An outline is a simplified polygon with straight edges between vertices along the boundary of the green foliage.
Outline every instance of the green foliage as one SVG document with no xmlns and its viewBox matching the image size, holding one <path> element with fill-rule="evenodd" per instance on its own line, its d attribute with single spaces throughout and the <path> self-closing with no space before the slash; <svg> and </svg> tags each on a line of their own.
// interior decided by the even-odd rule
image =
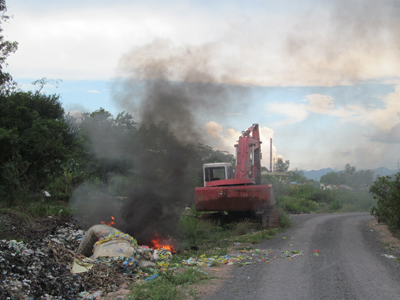
<svg viewBox="0 0 400 300">
<path fill-rule="evenodd" d="M 305 183 L 309 181 L 307 177 L 305 175 L 303 170 L 300 170 L 296 168 L 296 169 L 287 172 L 288 176 L 288 180 L 291 182 L 296 182 L 301 184 Z"/>
<path fill-rule="evenodd" d="M 256 244 L 260 243 L 264 240 L 266 239 L 270 239 L 276 234 L 276 230 L 263 230 L 252 233 L 232 238 L 234 242 L 237 242 L 247 244 Z"/>
<path fill-rule="evenodd" d="M 302 198 L 311 199 L 314 195 L 316 191 L 316 189 L 310 184 L 307 184 L 303 185 L 296 185 L 291 187 L 289 191 L 289 196 L 297 198 Z"/>
<path fill-rule="evenodd" d="M 179 273 L 174 273 L 174 271 L 170 270 L 162 274 L 157 279 L 135 286 L 133 293 L 128 296 L 127 299 L 143 299 L 162 300 L 187 299 L 187 293 L 193 294 L 188 285 L 197 283 L 204 280 L 208 279 L 207 275 L 200 271 L 190 268 L 188 268 Z"/>
<path fill-rule="evenodd" d="M 32 221 L 32 218 L 38 218 L 50 216 L 61 216 L 66 217 L 71 216 L 71 212 L 69 208 L 67 203 L 63 203 L 61 202 L 48 200 L 48 201 L 26 201 L 19 201 L 20 205 L 15 205 L 11 208 L 4 204 L 5 203 L 0 203 L 0 214 L 12 214 L 23 222 L 28 223 Z"/>
<path fill-rule="evenodd" d="M 68 153 L 68 148 L 66 143 L 67 127 L 63 119 L 64 111 L 57 96 L 28 92 L 19 92 L 10 94 L 0 94 L 0 149 L 4 150 L 0 156 L 0 197 L 14 201 L 22 192 L 31 193 L 38 192 L 48 184 L 52 176 L 56 176 L 62 174 L 62 162 L 66 160 Z"/>
<path fill-rule="evenodd" d="M 339 200 L 336 200 L 332 201 L 329 205 L 329 210 L 332 211 L 337 211 L 341 209 L 342 207 L 342 202 Z"/>
<path fill-rule="evenodd" d="M 188 216 L 183 216 L 180 221 L 180 227 L 182 231 L 182 240 L 192 246 L 196 246 L 203 242 L 209 242 L 213 240 L 216 236 L 216 234 L 222 230 L 218 225 L 214 225 L 209 221 L 204 221 L 194 217 Z"/>
<path fill-rule="evenodd" d="M 280 209 L 279 212 L 279 228 L 283 229 L 283 230 L 287 228 L 291 227 L 292 223 L 290 217 L 286 212 L 284 209 Z"/>
<path fill-rule="evenodd" d="M 328 203 L 328 204 L 334 201 L 335 201 L 335 192 L 331 190 L 314 189 L 312 194 L 310 196 L 310 200 L 312 200 L 318 203 Z"/>
<path fill-rule="evenodd" d="M 287 160 L 284 162 L 282 158 L 278 158 L 274 168 L 275 172 L 286 173 L 288 170 L 290 165 L 290 161 L 288 160 Z"/>
<path fill-rule="evenodd" d="M 347 190 L 337 190 L 332 192 L 336 200 L 337 198 L 342 204 L 342 208 L 340 208 L 340 212 L 363 211 L 369 211 L 375 204 L 376 206 L 376 201 L 373 197 L 368 191 L 364 190 L 355 191 Z"/>
<path fill-rule="evenodd" d="M 318 207 L 318 205 L 315 201 L 309 200 L 305 198 L 298 198 L 290 196 L 280 196 L 277 200 L 279 206 L 283 208 L 287 211 L 295 213 L 308 213 L 317 211 Z"/>
<path fill-rule="evenodd" d="M 5 62 L 9 55 L 17 50 L 18 46 L 18 43 L 14 41 L 15 42 L 8 41 L 4 39 L 4 35 L 2 33 L 4 29 L 0 28 L 0 94 L 7 94 L 16 89 L 16 84 L 13 80 L 10 74 L 4 71 L 6 64 Z M 10 18 L 9 16 L 5 15 L 7 9 L 5 0 L 0 0 L 0 26 L 3 22 L 7 22 Z"/>
<path fill-rule="evenodd" d="M 383 177 L 379 177 L 370 188 L 370 193 L 372 193 L 377 201 L 377 205 L 371 209 L 371 214 L 377 218 L 379 222 L 383 222 L 387 224 L 391 229 L 400 229 L 400 173 L 397 173 L 394 177 L 388 176 Z"/>
<path fill-rule="evenodd" d="M 364 170 L 356 171 L 355 167 L 349 164 L 345 164 L 345 170 L 337 172 L 331 172 L 326 174 L 321 177 L 320 182 L 325 184 L 338 185 L 347 185 L 354 188 L 358 189 L 368 187 L 373 183 L 374 172 L 370 170 Z"/>
<path fill-rule="evenodd" d="M 369 211 L 376 202 L 371 195 L 365 189 L 356 190 L 342 189 L 344 188 L 334 189 L 327 189 L 323 190 L 314 186 L 311 182 L 300 185 L 291 185 L 275 180 L 272 182 L 279 207 L 280 206 L 293 213 L 318 212 L 334 212 L 338 211 L 342 212 L 359 211 Z"/>
<path fill-rule="evenodd" d="M 237 235 L 243 235 L 249 232 L 250 227 L 251 229 L 252 223 L 248 221 L 242 221 L 235 224 L 234 231 L 235 231 Z"/>
</svg>

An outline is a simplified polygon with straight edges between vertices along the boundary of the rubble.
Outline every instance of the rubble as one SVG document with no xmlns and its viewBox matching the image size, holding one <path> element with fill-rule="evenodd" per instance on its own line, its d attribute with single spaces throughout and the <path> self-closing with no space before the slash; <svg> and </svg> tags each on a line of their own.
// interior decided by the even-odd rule
<svg viewBox="0 0 400 300">
<path fill-rule="evenodd" d="M 113 228 L 107 233 L 107 225 L 99 225 L 97 229 L 104 233 L 98 233 L 98 238 L 87 237 L 94 244 L 94 254 L 90 258 L 80 254 L 78 250 L 85 238 L 85 233 L 74 220 L 49 217 L 42 220 L 36 225 L 20 222 L 7 215 L 3 215 L 1 221 L 8 221 L 8 228 L 16 231 L 9 231 L 7 236 L 4 232 L 0 232 L 0 238 L 18 235 L 18 240 L 0 240 L 0 266 L 1 270 L 0 279 L 2 283 L 0 290 L 0 299 L 108 299 L 121 298 L 126 295 L 128 284 L 140 278 L 146 279 L 155 277 L 169 267 L 168 260 L 172 257 L 172 253 L 165 249 L 153 250 L 146 246 L 138 246 L 134 238 Z M 118 256 L 113 253 L 114 248 L 118 250 Z M 86 247 L 91 249 L 93 245 Z"/>
<path fill-rule="evenodd" d="M 219 255 L 207 257 L 203 255 L 172 263 L 172 253 L 166 249 L 153 250 L 147 246 L 139 246 L 134 238 L 113 228 L 109 234 L 99 234 L 96 239 L 84 232 L 77 222 L 72 219 L 50 217 L 35 221 L 36 223 L 22 222 L 10 215 L 0 215 L 0 249 L 0 299 L 77 299 L 122 299 L 129 292 L 128 288 L 129 284 L 139 279 L 143 279 L 147 282 L 155 279 L 162 273 L 169 269 L 188 268 L 200 269 L 204 267 L 214 267 L 218 265 L 245 265 L 259 263 L 268 263 L 277 259 L 289 259 L 303 255 L 302 251 L 293 250 L 289 251 L 252 249 L 250 245 L 239 245 L 242 249 L 235 250 L 229 255 Z M 78 250 L 85 240 L 90 240 L 92 244 L 86 244 L 84 248 L 93 249 L 91 257 L 80 255 Z M 103 225 L 99 225 L 101 230 L 108 229 Z"/>
<path fill-rule="evenodd" d="M 0 287 L 0 299 L 86 299 L 80 295 L 85 291 L 89 294 L 96 293 L 98 297 L 101 293 L 106 296 L 110 292 L 115 292 L 121 284 L 133 279 L 105 264 L 97 263 L 88 272 L 76 274 L 71 273 L 75 255 L 80 243 L 80 239 L 84 232 L 72 219 L 50 218 L 43 219 L 37 224 L 22 223 L 9 215 L 2 215 L 2 224 L 7 224 L 6 230 L 2 231 L 2 239 L 6 233 L 16 236 L 24 241 L 8 240 L 4 239 L 0 240 L 0 279 L 2 283 Z"/>
</svg>

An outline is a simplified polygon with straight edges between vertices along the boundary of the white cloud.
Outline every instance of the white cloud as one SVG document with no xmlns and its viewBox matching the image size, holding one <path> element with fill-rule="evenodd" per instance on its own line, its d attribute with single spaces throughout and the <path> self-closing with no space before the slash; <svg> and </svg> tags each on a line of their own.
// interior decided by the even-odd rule
<svg viewBox="0 0 400 300">
<path fill-rule="evenodd" d="M 370 107 L 369 109 L 365 109 L 358 115 L 352 117 L 347 121 L 370 127 L 371 130 L 391 130 L 391 128 L 400 122 L 400 83 L 395 88 L 394 92 L 388 94 L 381 98 L 381 100 L 384 106 L 383 108 Z"/>
<path fill-rule="evenodd" d="M 293 102 L 286 103 L 275 102 L 269 103 L 265 109 L 267 113 L 274 113 L 278 115 L 286 117 L 285 119 L 281 121 L 276 123 L 275 126 L 281 126 L 290 125 L 304 120 L 308 117 L 307 106 L 304 104 L 297 104 Z"/>
<path fill-rule="evenodd" d="M 286 117 L 285 119 L 276 123 L 275 126 L 282 126 L 294 124 L 305 120 L 309 116 L 309 112 L 338 117 L 350 121 L 350 117 L 357 116 L 361 116 L 365 115 L 366 109 L 359 105 L 348 105 L 335 109 L 334 97 L 328 95 L 312 94 L 307 96 L 303 101 L 307 104 L 299 104 L 292 102 L 274 102 L 267 105 L 265 109 L 268 114 L 272 112 L 278 115 Z"/>
<path fill-rule="evenodd" d="M 334 109 L 335 105 L 334 102 L 334 98 L 331 96 L 317 94 L 307 95 L 307 99 L 303 100 L 304 102 L 308 102 L 306 109 L 311 112 L 344 118 L 353 116 L 353 115 L 361 113 L 358 111 L 359 107 L 353 105 L 348 107 L 349 108 L 344 108 Z"/>
<path fill-rule="evenodd" d="M 230 128 L 228 129 L 224 129 L 223 126 L 213 121 L 210 121 L 204 125 L 207 135 L 207 142 L 215 149 L 223 151 L 227 151 L 234 155 L 235 151 L 234 145 L 236 144 L 239 137 L 241 133 Z"/>
<path fill-rule="evenodd" d="M 87 90 L 87 92 L 92 93 L 100 94 L 101 93 L 97 90 Z"/>
<path fill-rule="evenodd" d="M 398 8 L 387 2 L 383 5 L 378 5 L 378 1 L 368 1 L 365 14 L 360 16 L 358 7 L 352 2 L 333 1 L 328 5 L 318 5 L 313 1 L 302 3 L 301 10 L 296 11 L 296 1 L 289 2 L 277 13 L 268 4 L 253 3 L 244 9 L 225 2 L 218 10 L 213 9 L 218 5 L 199 6 L 195 3 L 183 3 L 175 1 L 166 5 L 156 0 L 144 3 L 122 2 L 114 4 L 107 2 L 93 6 L 88 4 L 74 5 L 61 4 L 57 9 L 41 9 L 40 2 L 34 11 L 20 1 L 10 1 L 8 13 L 15 16 L 4 27 L 7 39 L 19 41 L 19 50 L 9 58 L 9 71 L 15 78 L 33 78 L 92 79 L 108 79 L 114 76 L 120 57 L 132 48 L 145 45 L 158 38 L 170 40 L 172 44 L 185 50 L 207 50 L 210 57 L 210 69 L 217 79 L 223 82 L 255 85 L 278 86 L 306 86 L 348 84 L 371 79 L 382 80 L 400 76 L 400 57 L 397 50 L 400 43 L 397 31 L 400 20 Z M 343 11 L 347 11 L 343 18 L 336 17 Z M 150 60 L 156 53 L 147 53 Z"/>
</svg>

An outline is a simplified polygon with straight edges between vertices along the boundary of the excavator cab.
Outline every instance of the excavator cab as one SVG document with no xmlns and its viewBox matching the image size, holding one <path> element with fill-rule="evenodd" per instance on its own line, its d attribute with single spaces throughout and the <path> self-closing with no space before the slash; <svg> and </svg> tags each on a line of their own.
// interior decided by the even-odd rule
<svg viewBox="0 0 400 300">
<path fill-rule="evenodd" d="M 204 187 L 206 186 L 206 182 L 214 181 L 218 180 L 233 179 L 233 174 L 232 163 L 208 163 L 203 165 L 203 171 Z"/>
</svg>

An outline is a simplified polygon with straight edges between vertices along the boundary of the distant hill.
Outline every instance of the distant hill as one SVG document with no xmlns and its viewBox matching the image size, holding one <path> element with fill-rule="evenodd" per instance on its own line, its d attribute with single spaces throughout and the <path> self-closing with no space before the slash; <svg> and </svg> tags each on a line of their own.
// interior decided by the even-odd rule
<svg viewBox="0 0 400 300">
<path fill-rule="evenodd" d="M 395 174 L 399 171 L 397 170 L 391 170 L 385 167 L 380 167 L 382 168 L 378 168 L 371 170 L 375 172 L 375 174 L 374 172 L 375 177 L 380 176 L 386 176 Z"/>
<path fill-rule="evenodd" d="M 328 168 L 324 168 L 326 169 L 316 170 L 304 171 L 304 175 L 309 179 L 312 179 L 316 181 L 319 181 L 321 177 L 322 176 L 328 173 L 333 172 L 337 172 L 339 171 L 334 169 Z"/>
<path fill-rule="evenodd" d="M 304 175 L 309 179 L 312 179 L 318 181 L 320 180 L 321 176 L 331 172 L 338 172 L 338 170 L 333 169 L 329 168 L 325 168 L 325 169 L 316 170 L 304 171 Z M 399 171 L 397 170 L 391 170 L 385 167 L 381 167 L 381 168 L 372 169 L 372 171 L 374 171 L 375 178 L 378 176 L 386 176 L 390 175 L 395 174 Z"/>
</svg>

